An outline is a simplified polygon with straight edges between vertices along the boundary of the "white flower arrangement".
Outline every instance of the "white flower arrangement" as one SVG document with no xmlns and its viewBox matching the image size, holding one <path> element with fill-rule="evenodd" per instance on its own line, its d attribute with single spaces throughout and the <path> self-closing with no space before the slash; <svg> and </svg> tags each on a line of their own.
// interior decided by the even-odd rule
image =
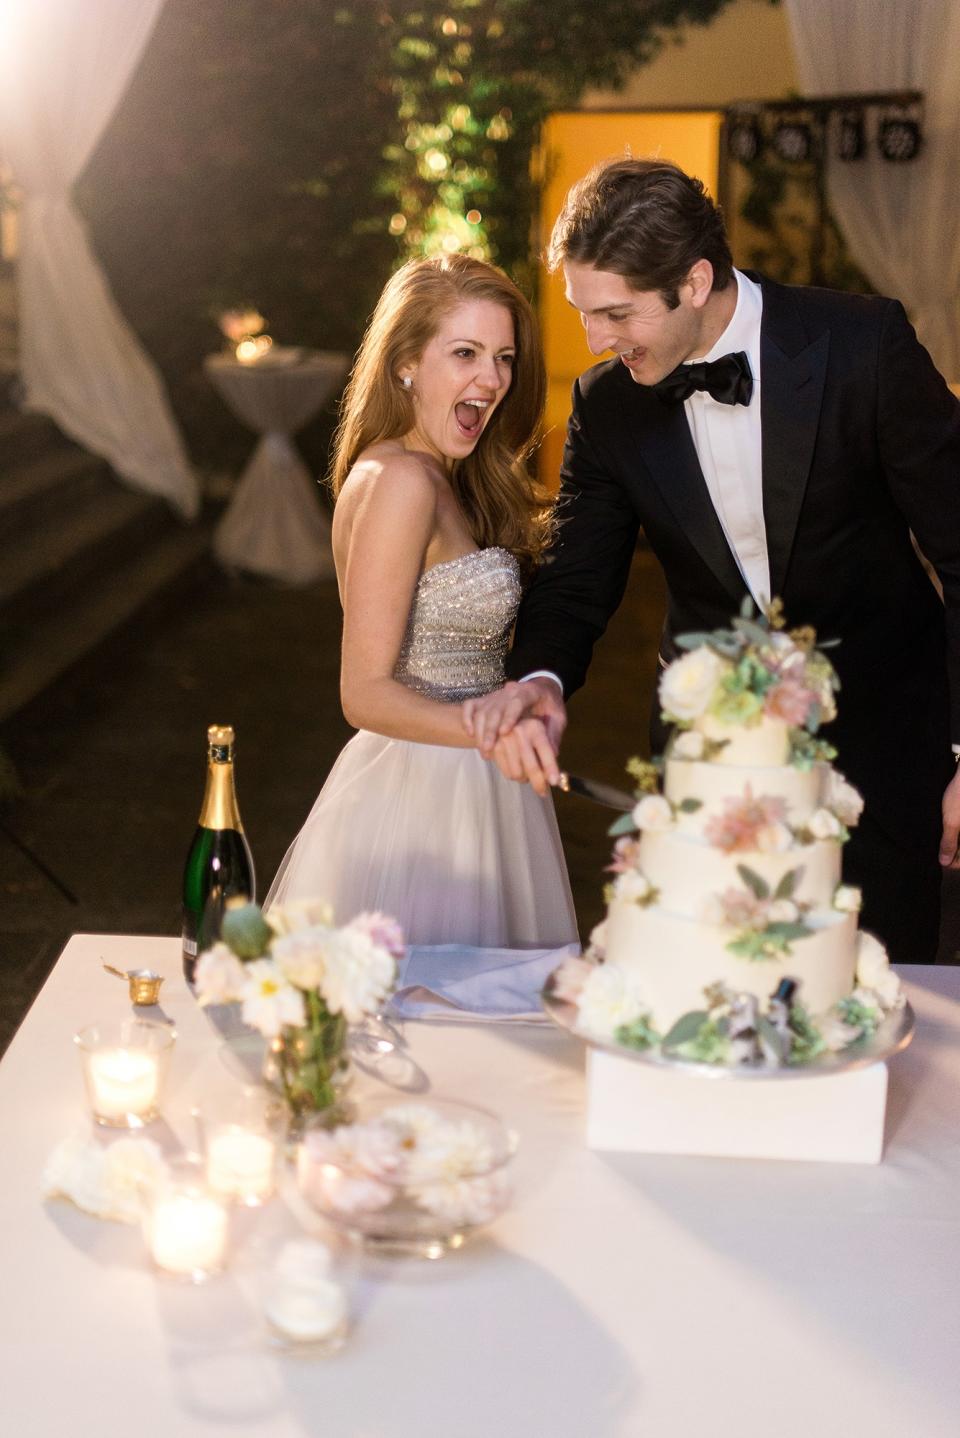
<svg viewBox="0 0 960 1438">
<path fill-rule="evenodd" d="M 404 1196 L 418 1207 L 451 1223 L 486 1224 L 503 1209 L 509 1183 L 484 1127 L 469 1118 L 451 1118 L 419 1103 L 388 1107 L 376 1118 L 327 1131 L 315 1130 L 308 1133 L 300 1150 L 299 1165 L 301 1188 L 324 1207 L 346 1214 L 378 1212 Z"/>
<path fill-rule="evenodd" d="M 312 1007 L 318 999 L 328 1015 L 341 1015 L 349 1023 L 359 1022 L 364 1016 L 378 1011 L 395 982 L 397 960 L 404 954 L 402 935 L 394 921 L 378 914 L 361 914 L 340 928 L 333 927 L 330 905 L 314 901 L 286 907 L 273 907 L 265 917 L 254 904 L 227 910 L 223 925 L 224 939 L 199 957 L 195 974 L 195 991 L 201 1005 L 240 1002 L 244 1021 L 272 1040 L 288 1028 L 301 1028 L 311 1020 Z"/>
<path fill-rule="evenodd" d="M 83 1210 L 99 1218 L 132 1224 L 139 1222 L 154 1192 L 167 1175 L 168 1168 L 160 1148 L 151 1140 L 140 1137 L 122 1137 L 105 1146 L 86 1136 L 77 1135 L 62 1141 L 50 1156 L 43 1175 L 43 1193 L 46 1198 L 64 1197 Z"/>
</svg>

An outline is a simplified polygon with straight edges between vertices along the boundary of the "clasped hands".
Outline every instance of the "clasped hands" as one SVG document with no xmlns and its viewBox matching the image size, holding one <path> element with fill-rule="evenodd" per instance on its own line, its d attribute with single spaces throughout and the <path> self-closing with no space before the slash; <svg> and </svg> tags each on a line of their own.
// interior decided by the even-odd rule
<svg viewBox="0 0 960 1438">
<path fill-rule="evenodd" d="M 558 754 L 567 719 L 565 706 L 560 688 L 552 679 L 538 677 L 521 682 L 509 682 L 501 688 L 481 697 L 464 701 L 461 710 L 463 725 L 484 758 L 494 761 L 506 778 L 527 783 L 541 796 L 560 781 Z"/>
</svg>

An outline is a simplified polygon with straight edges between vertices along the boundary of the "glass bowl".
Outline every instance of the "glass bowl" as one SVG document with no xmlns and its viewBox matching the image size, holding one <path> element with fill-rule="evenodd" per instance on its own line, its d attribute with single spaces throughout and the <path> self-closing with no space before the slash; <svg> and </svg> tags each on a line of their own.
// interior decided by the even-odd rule
<svg viewBox="0 0 960 1438">
<path fill-rule="evenodd" d="M 505 1210 L 512 1195 L 508 1168 L 517 1146 L 516 1135 L 489 1111 L 457 1101 L 431 1098 L 405 1102 L 394 1096 L 363 1102 L 355 1122 L 333 1129 L 311 1128 L 298 1148 L 297 1167 L 300 1190 L 309 1203 L 334 1227 L 360 1238 L 368 1248 L 387 1253 L 409 1254 L 434 1259 L 456 1249 Z"/>
</svg>

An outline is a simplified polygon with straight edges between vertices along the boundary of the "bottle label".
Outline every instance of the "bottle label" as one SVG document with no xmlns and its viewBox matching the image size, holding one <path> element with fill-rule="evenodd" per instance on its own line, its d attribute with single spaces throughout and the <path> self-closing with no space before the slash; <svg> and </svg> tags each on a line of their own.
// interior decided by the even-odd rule
<svg viewBox="0 0 960 1438">
<path fill-rule="evenodd" d="M 183 941 L 183 952 L 192 957 L 196 957 L 198 950 L 198 945 L 196 940 L 188 937 L 184 936 Z"/>
</svg>

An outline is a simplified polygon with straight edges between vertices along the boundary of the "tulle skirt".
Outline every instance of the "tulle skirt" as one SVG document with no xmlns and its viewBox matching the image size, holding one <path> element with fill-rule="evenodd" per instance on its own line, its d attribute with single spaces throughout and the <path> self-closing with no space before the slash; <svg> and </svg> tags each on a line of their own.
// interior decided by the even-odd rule
<svg viewBox="0 0 960 1438">
<path fill-rule="evenodd" d="M 412 743 L 359 731 L 341 752 L 304 826 L 284 858 L 263 907 L 303 898 L 329 899 L 339 923 L 364 910 L 379 910 L 399 920 L 409 945 L 459 944 L 487 947 L 548 948 L 577 940 L 574 909 L 551 797 L 539 798 L 528 785 L 509 781 L 475 750 Z"/>
</svg>

